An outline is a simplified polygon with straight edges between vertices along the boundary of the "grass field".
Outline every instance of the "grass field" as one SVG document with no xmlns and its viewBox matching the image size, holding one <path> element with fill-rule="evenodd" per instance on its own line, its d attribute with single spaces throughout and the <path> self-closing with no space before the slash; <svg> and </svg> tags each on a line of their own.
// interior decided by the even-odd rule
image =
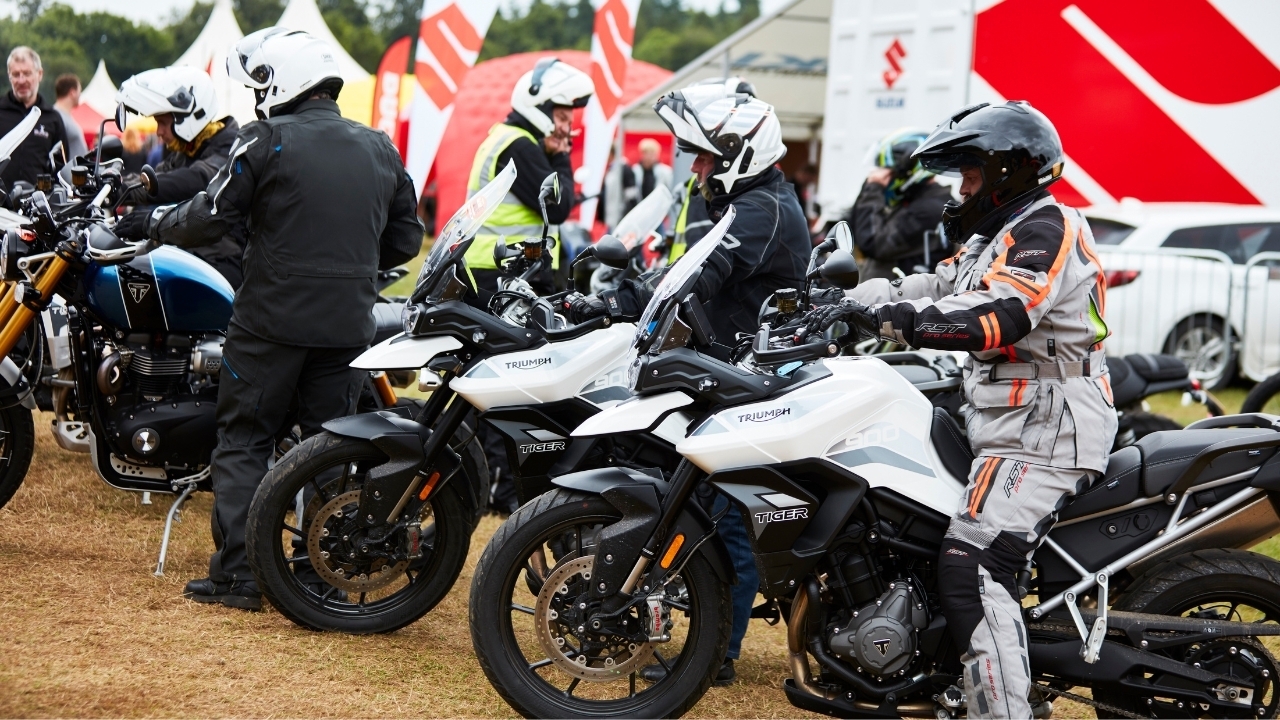
<svg viewBox="0 0 1280 720">
<path fill-rule="evenodd" d="M 5 627 L 0 642 L 0 717 L 316 716 L 321 717 L 504 717 L 513 715 L 490 688 L 475 661 L 467 628 L 466 603 L 473 563 L 500 521 L 488 516 L 473 537 L 469 564 L 448 598 L 424 620 L 389 636 L 354 637 L 301 630 L 272 610 L 250 613 L 194 604 L 180 597 L 183 582 L 204 575 L 211 545 L 208 524 L 211 497 L 204 493 L 189 503 L 175 531 L 165 578 L 151 576 L 169 498 L 157 497 L 155 505 L 141 506 L 139 495 L 112 490 L 95 477 L 87 457 L 57 448 L 48 430 L 49 415 L 38 415 L 36 456 L 26 483 L 0 514 L 0 610 Z M 788 673 L 783 629 L 755 622 L 746 638 L 736 686 L 711 690 L 693 712 L 696 717 L 807 717 L 787 703 L 778 686 Z M 1203 415 L 1202 408 L 1182 408 L 1176 395 L 1152 400 L 1153 410 L 1187 422 Z M 1088 707 L 1059 701 L 1055 718 L 1093 717 Z M 1230 390 L 1220 396 L 1230 410 L 1238 406 L 1244 391 Z M 1278 548 L 1268 541 L 1263 549 L 1274 554 Z"/>
</svg>

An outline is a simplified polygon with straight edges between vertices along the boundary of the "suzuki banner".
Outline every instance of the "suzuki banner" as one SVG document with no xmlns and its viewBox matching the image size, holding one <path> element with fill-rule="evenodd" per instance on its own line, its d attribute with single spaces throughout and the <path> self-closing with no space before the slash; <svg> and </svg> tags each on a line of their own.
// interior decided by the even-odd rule
<svg viewBox="0 0 1280 720">
<path fill-rule="evenodd" d="M 583 168 L 587 171 L 581 192 L 588 198 L 580 206 L 579 222 L 590 229 L 594 221 L 597 202 L 608 160 L 609 152 L 617 130 L 626 76 L 631 59 L 635 22 L 641 0 L 592 0 L 596 9 L 591 47 L 592 73 L 594 93 L 584 112 L 584 125 Z"/>
<path fill-rule="evenodd" d="M 408 154 L 406 166 L 418 193 L 422 193 L 439 145 L 454 109 L 454 99 L 467 73 L 475 62 L 500 0 L 425 0 L 416 48 L 414 74 L 416 80 L 410 114 Z"/>
<path fill-rule="evenodd" d="M 371 126 L 386 133 L 398 150 L 403 147 L 401 135 L 400 110 L 401 82 L 406 73 L 413 37 L 405 36 L 393 42 L 381 58 L 376 72 L 371 121 Z"/>
</svg>

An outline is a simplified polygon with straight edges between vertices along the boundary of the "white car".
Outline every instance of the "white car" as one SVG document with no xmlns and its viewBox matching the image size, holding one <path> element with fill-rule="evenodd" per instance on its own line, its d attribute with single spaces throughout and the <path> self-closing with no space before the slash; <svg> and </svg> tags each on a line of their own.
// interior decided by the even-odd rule
<svg viewBox="0 0 1280 720">
<path fill-rule="evenodd" d="M 1208 390 L 1227 385 L 1238 368 L 1242 375 L 1258 381 L 1280 370 L 1280 208 L 1202 203 L 1144 203 L 1127 199 L 1116 205 L 1085 208 L 1107 278 L 1105 318 L 1113 333 L 1106 346 L 1109 356 L 1148 352 L 1176 354 Z"/>
</svg>

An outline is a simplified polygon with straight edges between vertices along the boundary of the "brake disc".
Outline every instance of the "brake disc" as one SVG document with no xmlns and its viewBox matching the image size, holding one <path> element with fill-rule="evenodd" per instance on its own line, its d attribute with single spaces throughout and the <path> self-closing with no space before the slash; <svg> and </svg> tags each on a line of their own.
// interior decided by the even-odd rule
<svg viewBox="0 0 1280 720">
<path fill-rule="evenodd" d="M 634 639 L 610 633 L 607 629 L 602 632 L 591 631 L 587 626 L 586 603 L 595 555 L 564 559 L 550 574 L 539 592 L 534 615 L 538 639 L 543 651 L 556 667 L 576 678 L 593 682 L 607 682 L 625 678 L 648 663 L 655 653 L 651 642 L 636 643 Z"/>
<path fill-rule="evenodd" d="M 340 494 L 319 508 L 311 519 L 308 527 L 307 544 L 308 555 L 315 570 L 325 582 L 347 592 L 367 593 L 384 587 L 403 575 L 409 564 L 408 560 L 401 560 L 393 563 L 385 558 L 362 560 L 359 556 L 351 557 L 355 547 L 345 536 L 336 542 L 323 542 L 333 539 L 332 533 L 340 532 L 344 524 L 344 517 L 357 511 L 361 491 L 357 489 Z M 322 544 L 332 549 L 327 551 Z"/>
</svg>

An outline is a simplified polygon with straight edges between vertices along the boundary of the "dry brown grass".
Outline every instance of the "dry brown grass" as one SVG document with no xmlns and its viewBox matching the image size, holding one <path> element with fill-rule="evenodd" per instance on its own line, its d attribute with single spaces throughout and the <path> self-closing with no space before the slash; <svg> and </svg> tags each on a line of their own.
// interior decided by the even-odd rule
<svg viewBox="0 0 1280 720">
<path fill-rule="evenodd" d="M 469 563 L 450 596 L 424 620 L 391 635 L 362 638 L 301 630 L 275 612 L 252 613 L 194 604 L 180 597 L 185 580 L 204 575 L 211 542 L 208 527 L 209 495 L 196 496 L 176 527 L 165 579 L 151 576 L 168 499 L 160 496 L 154 506 L 141 506 L 140 496 L 111 489 L 95 476 L 86 457 L 58 449 L 47 430 L 48 416 L 37 417 L 37 446 L 31 474 L 0 517 L 0 717 L 358 717 L 508 717 L 514 713 L 493 693 L 475 661 L 466 622 L 466 602 L 473 564 L 499 522 L 488 517 L 473 537 Z M 710 691 L 695 709 L 694 716 L 758 718 L 810 716 L 789 705 L 779 687 L 787 672 L 784 630 L 756 622 L 746 637 L 737 685 Z M 1082 706 L 1061 703 L 1056 717 L 1092 717 Z"/>
</svg>

